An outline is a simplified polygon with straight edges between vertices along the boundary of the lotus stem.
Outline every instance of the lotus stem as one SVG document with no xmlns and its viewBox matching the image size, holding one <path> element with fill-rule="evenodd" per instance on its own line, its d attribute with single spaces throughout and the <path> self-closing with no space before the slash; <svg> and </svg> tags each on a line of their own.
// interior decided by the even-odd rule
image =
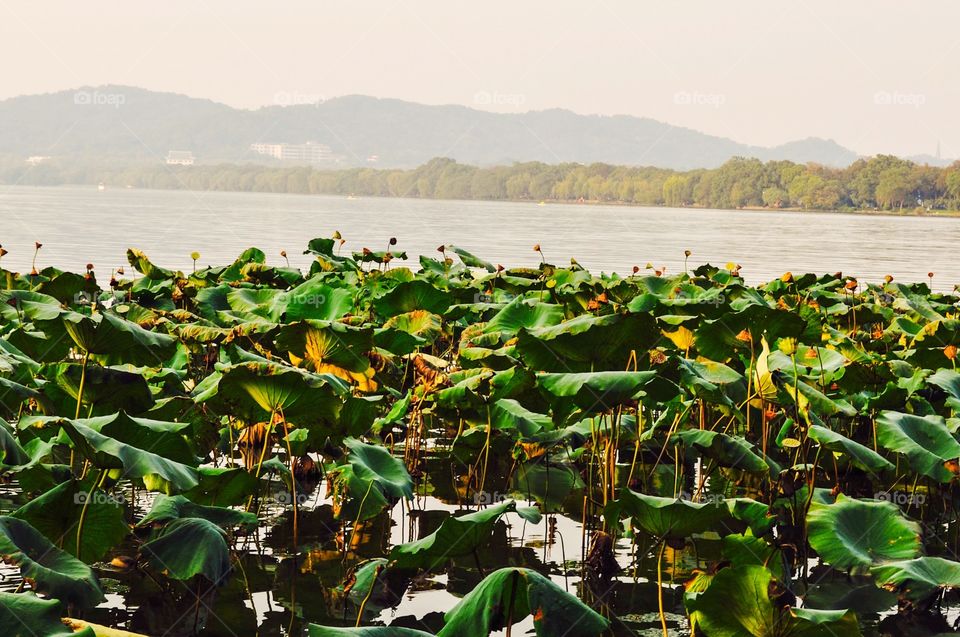
<svg viewBox="0 0 960 637">
<path fill-rule="evenodd" d="M 77 559 L 82 561 L 82 536 L 85 519 L 91 501 L 105 479 L 107 475 L 107 469 L 101 469 L 97 479 L 94 483 L 93 489 L 88 493 L 83 506 L 78 523 L 76 539 L 76 555 Z"/>
<path fill-rule="evenodd" d="M 484 448 L 485 451 L 484 456 L 484 461 L 482 474 L 478 492 L 482 494 L 484 489 L 487 472 L 489 456 L 492 431 L 492 423 L 489 405 L 487 405 L 487 435 Z"/>
<path fill-rule="evenodd" d="M 290 468 L 290 476 L 292 503 L 293 519 L 293 547 L 294 553 L 296 553 L 298 544 L 298 496 L 296 482 L 296 478 L 294 474 L 294 458 L 291 445 L 289 439 L 289 433 L 286 419 L 281 409 L 280 416 L 281 417 L 288 456 L 288 461 Z"/>
<path fill-rule="evenodd" d="M 362 619 L 365 607 L 372 594 L 373 590 L 376 585 L 376 581 L 383 569 L 382 565 L 379 564 L 375 567 L 373 581 L 362 602 L 359 609 L 355 625 L 358 629 L 361 625 Z"/>
<path fill-rule="evenodd" d="M 85 350 L 82 362 L 81 378 L 78 391 L 76 407 L 74 419 L 79 419 L 85 385 L 86 373 L 87 365 L 89 357 L 89 352 Z"/>
<path fill-rule="evenodd" d="M 658 556 L 657 565 L 658 602 L 658 609 L 663 635 L 663 637 L 669 637 L 667 625 L 664 610 L 662 575 L 662 561 L 666 546 L 666 540 L 662 540 Z"/>
<path fill-rule="evenodd" d="M 259 479 L 261 472 L 267 449 L 270 445 L 270 438 L 274 425 L 273 418 L 271 417 L 264 440 L 263 447 L 260 454 L 255 474 L 255 478 Z M 251 495 L 244 510 L 249 511 L 254 496 Z"/>
<path fill-rule="evenodd" d="M 511 590 L 506 621 L 505 634 L 506 637 L 511 637 L 511 632 L 512 630 L 515 600 L 520 572 L 514 569 L 512 573 L 511 582 Z"/>
<path fill-rule="evenodd" d="M 353 545 L 356 538 L 356 534 L 361 520 L 364 505 L 369 494 L 375 483 L 371 480 L 365 493 L 363 498 L 361 500 L 360 506 L 358 510 L 357 516 L 354 522 L 349 543 L 345 547 L 345 552 Z"/>
</svg>

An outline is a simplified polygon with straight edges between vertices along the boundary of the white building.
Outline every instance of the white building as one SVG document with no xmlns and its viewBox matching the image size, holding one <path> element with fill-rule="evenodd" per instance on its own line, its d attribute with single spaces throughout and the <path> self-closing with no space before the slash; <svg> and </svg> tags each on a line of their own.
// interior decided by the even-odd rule
<svg viewBox="0 0 960 637">
<path fill-rule="evenodd" d="M 195 157 L 191 151 L 174 150 L 170 150 L 166 158 L 166 164 L 171 165 L 177 165 L 190 166 L 195 164 Z"/>
<path fill-rule="evenodd" d="M 292 144 L 284 143 L 272 144 L 256 143 L 250 145 L 250 149 L 256 153 L 282 161 L 304 164 L 319 164 L 334 161 L 336 158 L 329 146 L 312 142 L 301 144 Z"/>
</svg>

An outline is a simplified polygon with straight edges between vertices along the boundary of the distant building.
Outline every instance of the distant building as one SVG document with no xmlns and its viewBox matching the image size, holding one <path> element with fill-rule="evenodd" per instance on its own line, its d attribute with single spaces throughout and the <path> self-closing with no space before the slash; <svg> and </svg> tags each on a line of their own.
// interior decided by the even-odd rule
<svg viewBox="0 0 960 637">
<path fill-rule="evenodd" d="M 34 166 L 38 165 L 50 159 L 50 156 L 29 156 L 25 161 L 28 165 Z"/>
<path fill-rule="evenodd" d="M 319 164 L 332 162 L 338 159 L 333 153 L 329 146 L 312 142 L 301 144 L 292 144 L 284 143 L 270 144 L 256 143 L 250 145 L 250 149 L 258 154 L 270 157 L 281 161 L 304 164 Z"/>
<path fill-rule="evenodd" d="M 174 150 L 170 150 L 166 158 L 166 164 L 171 165 L 180 165 L 187 166 L 194 165 L 195 161 L 195 157 L 191 151 Z"/>
</svg>

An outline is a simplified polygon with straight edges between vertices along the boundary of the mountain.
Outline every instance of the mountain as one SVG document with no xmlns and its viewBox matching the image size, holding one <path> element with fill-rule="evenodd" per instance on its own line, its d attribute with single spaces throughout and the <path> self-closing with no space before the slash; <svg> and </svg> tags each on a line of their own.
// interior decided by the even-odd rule
<svg viewBox="0 0 960 637">
<path fill-rule="evenodd" d="M 943 168 L 947 167 L 957 161 L 956 159 L 946 158 L 928 154 L 921 154 L 912 156 L 905 158 L 917 164 L 926 165 Z"/>
<path fill-rule="evenodd" d="M 162 159 L 171 149 L 192 151 L 201 163 L 265 161 L 264 157 L 250 151 L 251 143 L 317 143 L 329 145 L 343 166 L 412 167 L 441 156 L 477 165 L 509 164 L 520 161 L 606 163 L 683 169 L 716 167 L 734 156 L 846 166 L 858 155 L 830 140 L 811 138 L 769 148 L 753 146 L 648 119 L 622 115 L 612 116 L 582 115 L 559 109 L 512 114 L 492 113 L 455 105 L 436 106 L 362 96 L 348 96 L 317 103 L 244 110 L 207 100 L 125 86 L 99 86 L 47 94 L 17 97 L 0 101 L 0 155 L 63 156 L 105 159 Z"/>
</svg>

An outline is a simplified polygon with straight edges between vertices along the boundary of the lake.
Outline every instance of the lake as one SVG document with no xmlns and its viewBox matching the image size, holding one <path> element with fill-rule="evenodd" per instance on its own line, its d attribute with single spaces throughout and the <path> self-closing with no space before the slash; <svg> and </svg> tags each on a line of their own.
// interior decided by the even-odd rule
<svg viewBox="0 0 960 637">
<path fill-rule="evenodd" d="M 126 247 L 138 247 L 160 265 L 181 269 L 191 268 L 190 252 L 201 252 L 200 265 L 227 263 L 248 246 L 261 247 L 272 263 L 281 263 L 280 250 L 286 250 L 293 266 L 307 266 L 310 260 L 301 253 L 310 238 L 342 232 L 348 250 L 384 250 L 391 235 L 398 238 L 397 250 L 406 250 L 414 267 L 420 254 L 437 256 L 436 247 L 449 242 L 506 267 L 537 264 L 539 257 L 531 248 L 539 242 L 548 261 L 563 265 L 572 257 L 589 270 L 629 273 L 634 265 L 666 266 L 669 273 L 683 269 L 684 249 L 693 251 L 688 264 L 737 262 L 749 283 L 758 283 L 786 272 L 845 272 L 867 281 L 880 281 L 887 273 L 903 281 L 927 280 L 927 272 L 935 272 L 935 289 L 950 290 L 960 279 L 960 262 L 952 257 L 960 232 L 960 219 L 846 214 L 658 208 L 592 205 L 373 198 L 280 194 L 108 189 L 102 192 L 90 186 L 52 187 L 0 186 L 1 243 L 10 253 L 2 260 L 5 268 L 29 272 L 35 240 L 44 243 L 37 265 L 79 270 L 92 262 L 100 273 L 125 264 Z"/>
</svg>

